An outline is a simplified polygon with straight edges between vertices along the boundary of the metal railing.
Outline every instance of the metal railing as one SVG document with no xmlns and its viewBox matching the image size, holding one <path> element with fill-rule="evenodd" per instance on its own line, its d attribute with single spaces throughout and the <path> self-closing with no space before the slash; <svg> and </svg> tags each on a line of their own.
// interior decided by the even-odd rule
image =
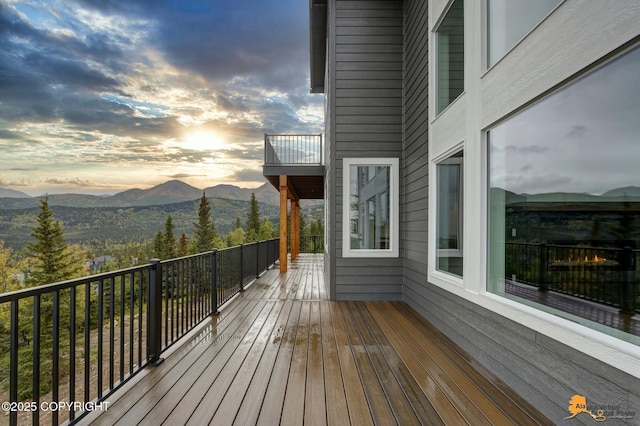
<svg viewBox="0 0 640 426">
<path fill-rule="evenodd" d="M 264 165 L 323 165 L 322 135 L 271 135 L 265 134 Z"/>
<path fill-rule="evenodd" d="M 299 253 L 324 253 L 324 236 L 320 235 L 315 235 L 311 236 L 307 235 L 300 236 Z M 288 252 L 291 248 L 291 242 L 289 239 L 288 244 Z"/>
<path fill-rule="evenodd" d="M 531 285 L 542 291 L 551 291 L 570 295 L 583 299 L 618 308 L 624 312 L 640 312 L 640 264 L 638 260 L 640 250 L 631 247 L 617 248 L 538 243 L 507 242 L 505 248 L 505 278 Z"/>
<path fill-rule="evenodd" d="M 161 261 L 153 258 L 147 265 L 17 291 L 0 295 L 0 312 L 9 324 L 9 370 L 0 372 L 8 378 L 8 400 L 4 402 L 10 425 L 30 421 L 34 424 L 49 422 L 56 425 L 65 420 L 72 424 L 97 407 L 119 387 L 148 365 L 156 365 L 162 362 L 162 353 L 209 316 L 217 313 L 218 308 L 276 262 L 279 256 L 279 239 L 272 239 L 180 258 Z"/>
</svg>

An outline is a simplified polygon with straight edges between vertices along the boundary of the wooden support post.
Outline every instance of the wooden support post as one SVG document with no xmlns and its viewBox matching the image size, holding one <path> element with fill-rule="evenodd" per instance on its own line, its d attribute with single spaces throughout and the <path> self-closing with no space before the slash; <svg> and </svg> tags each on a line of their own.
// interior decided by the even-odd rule
<svg viewBox="0 0 640 426">
<path fill-rule="evenodd" d="M 296 259 L 299 253 L 300 247 L 300 208 L 298 199 L 291 200 L 291 259 L 292 261 Z"/>
<path fill-rule="evenodd" d="M 279 178 L 280 206 L 280 220 L 279 224 L 280 246 L 279 254 L 280 268 L 280 272 L 283 273 L 287 271 L 287 211 L 288 189 L 287 175 L 281 175 Z"/>
</svg>

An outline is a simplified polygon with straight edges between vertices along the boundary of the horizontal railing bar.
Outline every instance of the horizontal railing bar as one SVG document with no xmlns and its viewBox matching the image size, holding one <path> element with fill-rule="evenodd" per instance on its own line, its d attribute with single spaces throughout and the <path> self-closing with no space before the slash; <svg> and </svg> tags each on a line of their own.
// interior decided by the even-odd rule
<svg viewBox="0 0 640 426">
<path fill-rule="evenodd" d="M 77 286 L 108 279 L 122 275 L 131 272 L 148 270 L 151 266 L 147 264 L 140 266 L 103 273 L 69 280 L 61 281 L 56 283 L 48 284 L 30 288 L 22 289 L 0 294 L 0 304 L 15 300 L 53 292 L 57 290 L 62 290 Z"/>
<path fill-rule="evenodd" d="M 18 402 L 18 387 L 25 384 L 18 374 L 23 354 L 19 353 L 21 333 L 33 331 L 34 337 L 31 342 L 33 349 L 29 355 L 33 367 L 29 387 L 33 400 L 41 401 L 43 396 L 39 390 L 45 376 L 39 371 L 44 362 L 51 362 L 53 383 L 49 394 L 56 402 L 60 397 L 60 376 L 68 377 L 69 401 L 102 401 L 141 370 L 154 362 L 169 347 L 177 342 L 208 317 L 217 313 L 218 308 L 240 291 L 247 282 L 259 275 L 261 268 L 268 269 L 278 260 L 277 238 L 182 257 L 21 290 L 0 295 L 0 304 L 10 305 L 11 332 L 8 340 L 10 356 L 8 396 L 11 402 Z M 26 330 L 20 326 L 23 302 L 33 302 Z M 52 318 L 40 317 L 44 301 L 53 296 Z M 70 409 L 67 418 L 70 423 L 76 422 L 89 413 Z M 45 324 L 47 333 L 52 330 L 52 343 L 46 346 L 53 351 L 45 356 L 43 351 Z M 16 411 L 9 412 L 9 423 L 13 425 L 23 421 Z M 31 413 L 32 423 L 42 420 L 40 411 Z M 164 334 L 155 334 L 155 342 L 150 341 L 150 327 Z M 59 413 L 56 411 L 50 415 L 57 425 Z M 64 359 L 68 359 L 68 365 L 62 369 Z M 154 305 L 157 312 L 151 312 Z"/>
</svg>

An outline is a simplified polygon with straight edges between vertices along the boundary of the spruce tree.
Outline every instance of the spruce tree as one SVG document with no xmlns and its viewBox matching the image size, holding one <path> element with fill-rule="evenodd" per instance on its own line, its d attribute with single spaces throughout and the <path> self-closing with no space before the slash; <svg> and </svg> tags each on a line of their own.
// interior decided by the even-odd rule
<svg viewBox="0 0 640 426">
<path fill-rule="evenodd" d="M 211 250 L 214 246 L 214 242 L 216 239 L 217 235 L 214 224 L 211 219 L 211 209 L 204 192 L 203 193 L 198 211 L 198 222 L 194 223 L 195 229 L 193 240 L 193 247 L 196 253 L 202 253 Z"/>
<path fill-rule="evenodd" d="M 253 192 L 250 199 L 250 208 L 249 212 L 247 216 L 247 241 L 254 241 L 258 239 L 260 234 L 260 219 L 259 206 L 256 198 Z"/>
<path fill-rule="evenodd" d="M 176 252 L 177 257 L 182 257 L 187 255 L 188 253 L 188 239 L 185 233 L 182 233 L 182 234 L 179 240 L 178 246 L 177 253 Z"/>
<path fill-rule="evenodd" d="M 160 231 L 158 231 L 155 236 L 153 246 L 153 255 L 157 258 L 163 260 L 161 259 L 166 259 L 165 247 L 164 240 L 164 234 Z"/>
<path fill-rule="evenodd" d="M 44 197 L 40 202 L 40 210 L 36 218 L 37 226 L 32 229 L 31 235 L 36 241 L 26 245 L 30 263 L 29 276 L 25 283 L 28 287 L 49 284 L 74 278 L 85 274 L 84 263 L 86 259 L 86 252 L 77 245 L 71 248 L 66 244 L 61 223 L 53 219 L 53 213 L 48 204 L 48 197 Z M 54 306 L 52 293 L 46 293 L 41 296 L 38 314 L 40 322 L 40 395 L 50 392 L 52 386 L 53 350 L 52 335 Z M 21 301 L 18 327 L 22 341 L 19 350 L 19 359 L 23 360 L 18 369 L 19 380 L 18 395 L 19 399 L 27 399 L 32 397 L 30 380 L 32 376 L 31 352 L 34 338 L 32 326 L 32 320 L 34 313 L 34 299 L 28 298 Z M 69 356 L 68 346 L 65 342 L 71 326 L 69 319 L 70 305 L 69 289 L 59 290 L 59 303 L 58 307 L 60 314 L 58 326 L 61 331 L 59 360 L 63 372 Z M 85 289 L 81 285 L 76 291 L 76 327 L 82 322 L 81 315 Z"/>
<path fill-rule="evenodd" d="M 49 208 L 48 196 L 41 199 L 40 204 L 40 210 L 37 216 L 37 226 L 32 229 L 31 237 L 35 238 L 35 242 L 27 244 L 26 248 L 29 255 L 34 260 L 27 283 L 31 286 L 49 284 L 73 278 L 82 270 L 82 265 L 72 255 L 65 241 L 62 226 L 59 221 L 53 220 L 53 211 Z"/>
<path fill-rule="evenodd" d="M 177 249 L 176 245 L 176 241 L 174 233 L 174 227 L 172 217 L 171 215 L 168 215 L 165 223 L 164 244 L 164 253 L 167 258 L 175 258 Z"/>
</svg>

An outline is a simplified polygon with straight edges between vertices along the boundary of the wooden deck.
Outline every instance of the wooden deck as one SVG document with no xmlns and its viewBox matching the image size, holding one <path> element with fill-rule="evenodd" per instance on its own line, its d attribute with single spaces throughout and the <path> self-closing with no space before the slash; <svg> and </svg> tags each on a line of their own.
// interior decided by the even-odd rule
<svg viewBox="0 0 640 426">
<path fill-rule="evenodd" d="M 291 425 L 444 424 L 552 424 L 545 417 L 489 373 L 403 302 L 329 302 L 322 286 L 322 258 L 317 255 L 301 255 L 285 275 L 271 269 L 238 297 L 222 309 L 219 316 L 213 317 L 165 354 L 165 361 L 157 367 L 149 367 L 112 397 L 107 411 L 87 417 L 82 423 L 130 425 L 135 424 Z"/>
</svg>

